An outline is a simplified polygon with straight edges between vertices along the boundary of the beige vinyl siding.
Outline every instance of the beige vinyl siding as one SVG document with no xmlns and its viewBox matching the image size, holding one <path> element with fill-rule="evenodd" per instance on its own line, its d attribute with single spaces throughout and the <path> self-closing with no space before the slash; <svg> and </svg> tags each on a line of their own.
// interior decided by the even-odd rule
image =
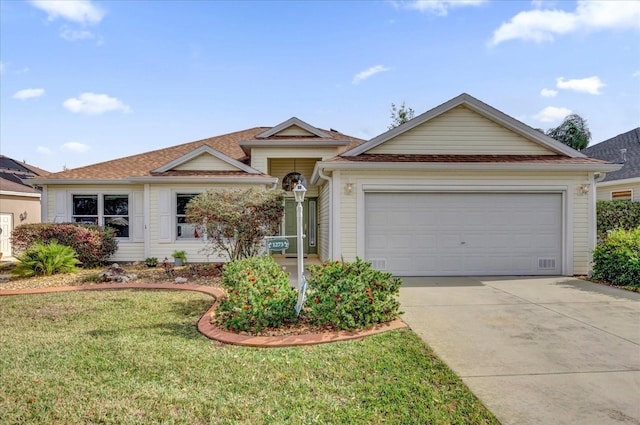
<svg viewBox="0 0 640 425">
<path fill-rule="evenodd" d="M 330 184 L 323 180 L 320 181 L 325 183 L 319 187 L 318 212 L 318 251 L 321 262 L 330 258 L 330 203 L 331 199 L 330 194 Z"/>
<path fill-rule="evenodd" d="M 128 242 L 118 241 L 118 248 L 116 252 L 109 260 L 118 262 L 119 261 L 140 261 L 144 259 L 144 242 Z"/>
<path fill-rule="evenodd" d="M 398 185 L 399 192 L 405 186 L 428 186 L 429 190 L 451 186 L 475 192 L 494 189 L 498 190 L 503 186 L 516 187 L 515 191 L 525 191 L 539 187 L 554 187 L 554 191 L 566 187 L 566 196 L 572 198 L 565 201 L 565 206 L 574 206 L 571 215 L 573 238 L 572 248 L 573 254 L 573 274 L 586 274 L 589 270 L 589 263 L 592 249 L 589 238 L 589 228 L 590 224 L 589 209 L 589 195 L 578 192 L 578 186 L 589 180 L 588 173 L 550 173 L 542 175 L 538 172 L 488 172 L 470 171 L 445 172 L 431 171 L 427 177 L 424 173 L 411 171 L 382 171 L 358 174 L 351 172 L 334 173 L 334 178 L 340 178 L 340 217 L 334 219 L 341 233 L 340 252 L 334 253 L 334 259 L 343 256 L 345 260 L 354 260 L 358 254 L 358 243 L 364 239 L 358 232 L 358 217 L 364 217 L 363 211 L 357 211 L 359 198 L 364 199 L 362 193 L 358 193 L 363 185 Z M 354 186 L 353 192 L 349 194 L 344 190 L 347 179 L 351 179 Z"/>
<path fill-rule="evenodd" d="M 204 153 L 189 161 L 174 168 L 176 170 L 205 171 L 239 171 L 238 168 L 208 153 Z"/>
<path fill-rule="evenodd" d="M 636 202 L 640 202 L 640 180 L 639 182 L 633 183 L 611 184 L 607 184 L 606 186 L 596 185 L 597 189 L 597 200 L 612 200 L 612 192 L 628 190 L 632 190 L 632 200 Z"/>
<path fill-rule="evenodd" d="M 288 173 L 296 171 L 302 174 L 307 180 L 307 190 L 306 197 L 313 197 L 318 196 L 318 188 L 308 183 L 311 177 L 316 161 L 320 161 L 320 158 L 302 158 L 298 159 L 284 158 L 277 158 L 275 159 L 269 159 L 268 174 L 279 179 L 278 180 L 279 188 L 282 188 L 282 183 L 283 179 Z"/>
<path fill-rule="evenodd" d="M 225 257 L 214 255 L 207 257 L 204 252 L 200 252 L 205 245 L 203 239 L 189 240 L 176 240 L 176 194 L 181 193 L 203 193 L 209 190 L 247 189 L 253 185 L 232 184 L 221 185 L 201 184 L 183 185 L 151 185 L 149 193 L 150 208 L 149 227 L 149 237 L 150 243 L 149 250 L 149 256 L 156 257 L 161 261 L 166 257 L 173 262 L 171 255 L 175 250 L 185 250 L 188 262 L 213 262 L 226 261 Z M 168 190 L 170 194 L 169 199 L 170 204 L 169 209 L 169 222 L 171 227 L 168 242 L 160 242 L 160 217 L 159 213 L 160 203 L 160 192 L 163 190 Z M 264 189 L 264 185 L 254 185 L 252 186 L 260 189 Z"/>
<path fill-rule="evenodd" d="M 568 194 L 573 195 L 573 244 L 574 248 L 573 267 L 573 273 L 577 275 L 586 275 L 591 267 L 590 263 L 592 259 L 592 253 L 590 247 L 589 234 L 588 232 L 590 216 L 589 211 L 589 196 L 578 194 L 577 184 L 576 189 Z M 595 228 L 595 215 L 593 218 Z"/>
<path fill-rule="evenodd" d="M 280 131 L 275 135 L 280 136 L 295 137 L 297 136 L 299 137 L 314 136 L 314 134 L 296 125 L 292 125 Z"/>
<path fill-rule="evenodd" d="M 142 194 L 143 190 L 143 185 L 106 185 L 100 186 L 78 185 L 47 185 L 47 193 L 46 217 L 42 217 L 42 222 L 70 222 L 72 213 L 71 206 L 71 195 L 76 194 L 129 194 L 129 220 L 130 224 L 129 235 L 129 239 L 118 239 L 118 248 L 116 252 L 110 259 L 112 261 L 134 261 L 144 259 L 144 243 L 141 241 L 134 241 L 134 235 L 136 231 L 134 228 L 136 222 L 135 217 L 144 212 L 136 210 L 135 194 Z M 56 206 L 56 200 L 61 203 Z"/>
<path fill-rule="evenodd" d="M 419 126 L 405 132 L 368 151 L 372 154 L 459 154 L 469 155 L 476 154 L 499 155 L 551 155 L 556 154 L 542 146 L 523 137 L 463 106 L 459 106 Z"/>
<path fill-rule="evenodd" d="M 299 160 L 303 158 L 322 158 L 323 160 L 337 155 L 340 150 L 336 147 L 310 147 L 306 148 L 298 147 L 293 148 L 281 147 L 253 147 L 251 150 L 251 167 L 264 173 L 269 173 L 269 158 L 292 158 L 293 154 Z M 307 176 L 308 180 L 311 177 Z"/>
</svg>

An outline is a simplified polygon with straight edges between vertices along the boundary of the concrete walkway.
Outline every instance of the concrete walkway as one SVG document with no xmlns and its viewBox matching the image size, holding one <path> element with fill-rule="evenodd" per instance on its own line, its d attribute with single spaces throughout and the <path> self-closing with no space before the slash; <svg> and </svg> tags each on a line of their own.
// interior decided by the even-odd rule
<svg viewBox="0 0 640 425">
<path fill-rule="evenodd" d="M 405 278 L 400 293 L 404 321 L 433 348 L 436 352 L 462 379 L 503 424 L 640 424 L 640 294 L 633 293 L 572 278 L 446 278 Z"/>
</svg>

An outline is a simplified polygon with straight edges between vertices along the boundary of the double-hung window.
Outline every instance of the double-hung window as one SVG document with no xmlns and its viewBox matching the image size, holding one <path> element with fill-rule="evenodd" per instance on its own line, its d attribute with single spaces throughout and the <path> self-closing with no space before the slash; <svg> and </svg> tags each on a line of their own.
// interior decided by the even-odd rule
<svg viewBox="0 0 640 425">
<path fill-rule="evenodd" d="M 200 233 L 201 231 L 196 225 L 187 223 L 186 220 L 186 209 L 187 205 L 191 199 L 199 194 L 177 194 L 176 205 L 176 218 L 177 228 L 176 239 L 196 239 L 201 237 Z"/>
<path fill-rule="evenodd" d="M 72 221 L 78 223 L 94 224 L 113 228 L 116 232 L 116 237 L 123 238 L 128 238 L 130 229 L 129 204 L 129 196 L 118 194 L 84 194 L 82 195 L 73 195 L 72 206 Z"/>
</svg>

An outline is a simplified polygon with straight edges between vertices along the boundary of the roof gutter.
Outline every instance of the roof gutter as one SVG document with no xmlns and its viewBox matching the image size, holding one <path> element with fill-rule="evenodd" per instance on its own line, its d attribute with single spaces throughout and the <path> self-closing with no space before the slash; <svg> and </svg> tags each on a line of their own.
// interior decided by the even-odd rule
<svg viewBox="0 0 640 425">
<path fill-rule="evenodd" d="M 576 171 L 609 172 L 616 171 L 623 167 L 621 164 L 545 164 L 521 163 L 470 163 L 460 162 L 444 163 L 440 162 L 436 163 L 414 162 L 319 162 L 317 165 L 318 169 L 331 170 L 439 170 L 502 171 Z M 315 173 L 312 177 L 312 183 L 314 183 Z"/>
<path fill-rule="evenodd" d="M 152 177 L 146 176 L 144 177 L 133 177 L 117 180 L 93 179 L 51 179 L 37 178 L 25 180 L 30 184 L 63 184 L 76 185 L 80 184 L 84 185 L 97 184 L 126 185 L 134 183 L 160 183 L 164 184 L 169 183 L 228 183 L 277 185 L 279 179 L 275 177 L 264 178 L 254 177 L 239 178 L 233 177 L 182 177 L 164 176 Z"/>
</svg>

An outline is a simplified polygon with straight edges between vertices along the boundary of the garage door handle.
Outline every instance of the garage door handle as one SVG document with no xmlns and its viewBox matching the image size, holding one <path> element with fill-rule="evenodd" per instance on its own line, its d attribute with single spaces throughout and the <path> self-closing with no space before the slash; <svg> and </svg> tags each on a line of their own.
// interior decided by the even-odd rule
<svg viewBox="0 0 640 425">
<path fill-rule="evenodd" d="M 466 243 L 467 242 L 463 241 L 462 240 L 461 245 L 465 245 Z"/>
</svg>

